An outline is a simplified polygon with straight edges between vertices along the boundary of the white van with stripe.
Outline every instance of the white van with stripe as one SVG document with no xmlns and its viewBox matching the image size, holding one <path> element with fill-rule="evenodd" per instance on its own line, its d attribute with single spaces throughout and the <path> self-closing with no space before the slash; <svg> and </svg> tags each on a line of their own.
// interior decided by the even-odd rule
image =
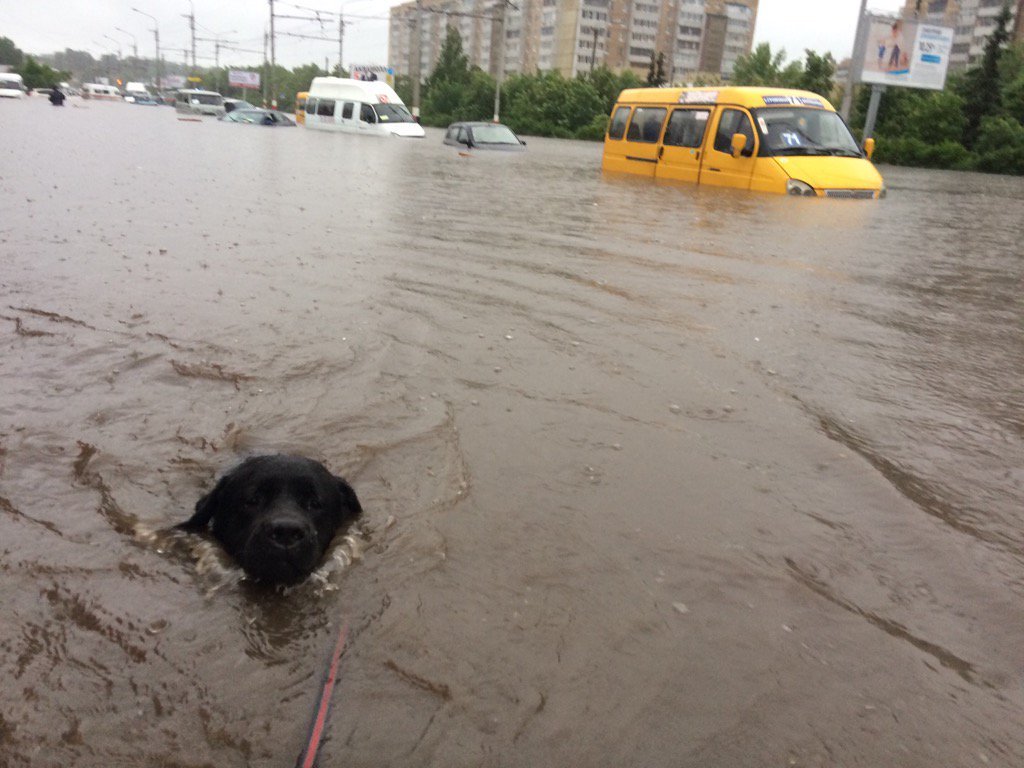
<svg viewBox="0 0 1024 768">
<path fill-rule="evenodd" d="M 312 80 L 305 106 L 305 127 L 313 129 L 381 136 L 394 136 L 422 138 L 425 134 L 424 129 L 414 118 L 395 91 L 382 81 L 363 81 L 346 78 L 318 77 Z"/>
</svg>

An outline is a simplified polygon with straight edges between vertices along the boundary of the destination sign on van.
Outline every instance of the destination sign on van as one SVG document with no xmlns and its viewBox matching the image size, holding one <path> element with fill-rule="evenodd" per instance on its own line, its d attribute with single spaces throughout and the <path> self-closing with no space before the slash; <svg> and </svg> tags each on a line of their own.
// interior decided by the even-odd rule
<svg viewBox="0 0 1024 768">
<path fill-rule="evenodd" d="M 716 103 L 719 93 L 717 90 L 710 90 L 708 91 L 686 91 L 680 95 L 678 102 L 685 104 L 711 104 Z"/>
</svg>

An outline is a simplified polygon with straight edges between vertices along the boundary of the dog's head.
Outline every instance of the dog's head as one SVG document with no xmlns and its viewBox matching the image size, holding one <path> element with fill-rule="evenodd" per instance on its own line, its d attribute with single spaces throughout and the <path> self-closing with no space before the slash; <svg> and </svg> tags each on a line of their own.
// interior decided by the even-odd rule
<svg viewBox="0 0 1024 768">
<path fill-rule="evenodd" d="M 362 511 L 358 498 L 346 481 L 333 475 L 319 462 L 299 456 L 270 455 L 250 458 L 223 476 L 212 491 L 197 502 L 194 515 L 179 527 L 193 532 L 211 527 L 213 535 L 251 577 L 266 583 L 286 584 L 299 582 L 316 568 L 335 535 L 358 517 Z"/>
</svg>

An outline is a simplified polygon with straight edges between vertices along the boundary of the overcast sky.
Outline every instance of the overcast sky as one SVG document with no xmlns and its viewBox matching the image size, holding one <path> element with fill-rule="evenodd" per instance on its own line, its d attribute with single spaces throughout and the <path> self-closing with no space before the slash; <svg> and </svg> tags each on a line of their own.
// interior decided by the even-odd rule
<svg viewBox="0 0 1024 768">
<path fill-rule="evenodd" d="M 184 49 L 191 47 L 188 16 L 194 6 L 197 42 L 197 64 L 213 65 L 215 37 L 251 52 L 221 49 L 220 64 L 254 64 L 262 60 L 263 36 L 269 22 L 268 0 L 48 0 L 0 0 L 0 36 L 7 36 L 28 53 L 47 53 L 68 48 L 87 50 L 96 56 L 113 52 L 131 56 L 134 41 L 141 56 L 154 56 L 153 19 L 132 10 L 133 7 L 156 18 L 164 57 L 182 62 Z M 805 47 L 821 52 L 831 51 L 838 61 L 849 55 L 860 0 L 761 0 L 754 40 L 785 48 L 790 59 L 802 58 Z M 292 3 L 275 0 L 276 15 L 311 16 L 310 8 L 336 13 L 342 8 L 347 20 L 344 42 L 344 63 L 387 64 L 387 16 L 389 7 L 400 3 L 396 0 L 296 0 Z M 276 21 L 278 62 L 288 67 L 311 62 L 322 64 L 326 56 L 333 67 L 338 61 L 337 16 L 330 16 L 321 25 L 315 21 L 284 19 Z M 869 8 L 890 12 L 902 6 L 901 0 L 868 0 Z M 329 37 L 330 41 L 309 40 L 282 33 Z"/>
</svg>

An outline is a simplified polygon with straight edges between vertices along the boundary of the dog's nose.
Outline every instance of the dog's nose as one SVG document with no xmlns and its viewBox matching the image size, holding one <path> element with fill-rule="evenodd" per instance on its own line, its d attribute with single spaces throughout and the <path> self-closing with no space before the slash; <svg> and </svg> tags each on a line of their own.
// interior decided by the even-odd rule
<svg viewBox="0 0 1024 768">
<path fill-rule="evenodd" d="M 309 536 L 306 527 L 295 521 L 281 520 L 270 524 L 267 531 L 268 538 L 275 544 L 280 547 L 285 549 L 293 547 L 305 540 Z"/>
</svg>

